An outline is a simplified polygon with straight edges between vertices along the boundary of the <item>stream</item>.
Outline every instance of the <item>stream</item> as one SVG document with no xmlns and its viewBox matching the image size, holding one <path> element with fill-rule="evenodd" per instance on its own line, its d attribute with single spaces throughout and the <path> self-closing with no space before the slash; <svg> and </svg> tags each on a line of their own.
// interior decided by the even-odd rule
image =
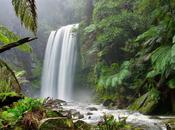
<svg viewBox="0 0 175 130">
<path fill-rule="evenodd" d="M 126 122 L 135 126 L 137 126 L 143 128 L 145 129 L 143 130 L 169 130 L 167 127 L 165 122 L 166 122 L 169 120 L 175 119 L 175 116 L 147 116 L 140 113 L 127 110 L 119 110 L 121 109 L 115 110 L 111 110 L 106 108 L 101 105 L 96 105 L 88 103 L 87 104 L 83 103 L 69 102 L 67 104 L 63 105 L 63 109 L 68 110 L 81 112 L 79 113 L 84 116 L 80 119 L 87 123 L 92 124 L 96 124 L 100 121 L 102 121 L 103 117 L 104 114 L 111 115 L 113 115 L 117 121 L 118 120 L 127 117 Z M 170 128 L 173 129 L 173 126 Z M 175 127 L 174 128 L 175 130 Z"/>
</svg>

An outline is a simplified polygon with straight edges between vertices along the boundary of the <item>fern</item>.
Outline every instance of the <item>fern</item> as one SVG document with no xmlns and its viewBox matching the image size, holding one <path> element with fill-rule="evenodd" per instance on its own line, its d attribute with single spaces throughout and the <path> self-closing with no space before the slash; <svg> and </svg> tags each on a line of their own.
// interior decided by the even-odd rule
<svg viewBox="0 0 175 130">
<path fill-rule="evenodd" d="M 27 28 L 29 29 L 36 34 L 37 28 L 37 18 L 36 7 L 35 0 L 12 0 L 12 3 L 14 7 L 16 14 L 20 19 L 22 24 Z"/>
<path fill-rule="evenodd" d="M 159 28 L 155 26 L 153 27 L 152 27 L 148 30 L 142 34 L 138 36 L 136 40 L 135 39 L 136 42 L 150 39 L 150 38 L 155 37 L 159 35 Z"/>
<path fill-rule="evenodd" d="M 171 61 L 171 47 L 169 46 L 162 46 L 160 47 L 154 51 L 151 57 L 152 62 L 156 71 L 164 73 L 166 71 L 166 67 L 167 69 L 170 65 Z"/>
<path fill-rule="evenodd" d="M 0 42 L 4 43 L 2 44 L 7 44 L 18 41 L 20 38 L 18 35 L 12 32 L 5 27 L 1 25 L 0 26 Z M 31 49 L 30 45 L 26 44 L 22 45 L 18 47 L 16 47 L 22 51 L 27 52 L 31 52 L 32 49 Z"/>
<path fill-rule="evenodd" d="M 111 69 L 113 70 L 107 71 L 106 70 L 105 75 L 103 72 L 103 76 L 102 74 L 98 81 L 97 88 L 97 90 L 106 89 L 111 89 L 111 87 L 115 87 L 116 88 L 120 86 L 123 82 L 130 74 L 129 68 L 130 64 L 130 62 L 129 61 L 125 61 L 118 70 L 119 71 L 115 73 L 115 68 Z M 118 66 L 117 67 L 118 69 Z"/>
</svg>

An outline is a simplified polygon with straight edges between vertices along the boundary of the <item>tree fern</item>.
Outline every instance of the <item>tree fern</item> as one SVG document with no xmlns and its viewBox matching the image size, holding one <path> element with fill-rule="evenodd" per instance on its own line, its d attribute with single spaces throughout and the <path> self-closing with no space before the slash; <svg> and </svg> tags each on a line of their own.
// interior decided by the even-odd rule
<svg viewBox="0 0 175 130">
<path fill-rule="evenodd" d="M 113 69 L 102 75 L 100 77 L 98 81 L 97 88 L 98 90 L 105 89 L 111 89 L 112 87 L 115 88 L 119 87 L 123 82 L 130 74 L 129 68 L 130 64 L 130 62 L 128 61 L 127 61 L 123 62 L 123 63 L 119 69 L 117 66 L 118 70 L 116 73 Z"/>
<path fill-rule="evenodd" d="M 151 59 L 154 67 L 156 71 L 161 72 L 165 72 L 166 68 L 168 68 L 170 66 L 171 60 L 171 47 L 169 46 L 162 46 L 160 47 L 153 52 Z"/>
<path fill-rule="evenodd" d="M 37 28 L 37 18 L 36 7 L 35 0 L 12 0 L 12 3 L 14 7 L 16 14 L 20 19 L 22 24 L 27 28 L 29 29 L 36 34 Z"/>
</svg>

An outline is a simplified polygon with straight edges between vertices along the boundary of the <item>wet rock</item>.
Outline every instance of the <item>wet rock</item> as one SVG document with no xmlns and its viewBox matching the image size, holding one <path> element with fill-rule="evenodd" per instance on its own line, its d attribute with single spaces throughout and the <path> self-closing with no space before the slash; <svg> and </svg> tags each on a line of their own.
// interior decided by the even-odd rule
<svg viewBox="0 0 175 130">
<path fill-rule="evenodd" d="M 136 100 L 129 108 L 131 110 L 139 111 L 140 112 L 144 114 L 152 114 L 154 110 L 155 110 L 158 105 L 160 99 L 159 95 L 160 96 L 158 91 L 157 90 L 153 90 L 153 91 L 148 92 Z"/>
<path fill-rule="evenodd" d="M 166 126 L 167 130 L 175 130 L 175 119 L 170 119 L 164 122 Z"/>
<path fill-rule="evenodd" d="M 78 111 L 74 109 L 70 109 L 69 112 L 73 115 L 77 113 Z"/>
<path fill-rule="evenodd" d="M 91 116 L 89 116 L 88 119 L 91 119 Z"/>
<path fill-rule="evenodd" d="M 53 117 L 67 117 L 67 115 L 65 116 L 60 112 L 62 111 L 52 110 L 48 109 L 46 112 L 46 115 L 48 118 Z"/>
<path fill-rule="evenodd" d="M 103 102 L 103 106 L 108 107 L 109 106 L 113 106 L 114 104 L 114 102 L 110 99 L 108 99 Z"/>
<path fill-rule="evenodd" d="M 72 118 L 75 119 L 80 119 L 84 118 L 84 114 L 83 116 L 81 113 L 74 109 L 69 110 L 70 113 Z"/>
<path fill-rule="evenodd" d="M 40 122 L 39 129 L 40 130 L 73 130 L 74 126 L 72 119 L 70 119 L 62 117 L 56 117 L 54 118 L 50 118 L 44 119 Z"/>
<path fill-rule="evenodd" d="M 61 100 L 59 99 L 55 99 L 55 103 L 56 101 L 58 105 L 59 103 L 61 106 L 66 105 L 67 105 L 66 101 Z"/>
<path fill-rule="evenodd" d="M 92 127 L 90 127 L 92 126 L 88 124 L 83 121 L 79 120 L 78 121 L 74 123 L 75 129 L 78 130 L 91 130 Z"/>
<path fill-rule="evenodd" d="M 172 123 L 168 123 L 167 125 L 166 123 L 167 130 L 175 130 L 175 122 L 173 125 Z"/>
<path fill-rule="evenodd" d="M 72 115 L 70 111 L 69 110 L 65 110 L 63 111 L 59 111 L 60 114 L 64 117 L 72 118 Z"/>
<path fill-rule="evenodd" d="M 87 115 L 93 115 L 93 113 L 89 112 L 88 111 Z"/>
<path fill-rule="evenodd" d="M 72 115 L 73 120 L 74 119 L 80 119 L 84 118 L 84 115 L 80 114 L 80 112 L 78 112 Z"/>
<path fill-rule="evenodd" d="M 93 111 L 97 111 L 98 109 L 94 107 L 88 107 L 87 110 Z"/>
<path fill-rule="evenodd" d="M 48 99 L 45 99 L 44 104 L 43 102 L 44 107 L 51 109 L 61 109 L 62 107 L 60 106 L 66 105 L 66 102 L 62 100 L 56 99 L 55 100 L 50 98 L 46 98 Z"/>
</svg>

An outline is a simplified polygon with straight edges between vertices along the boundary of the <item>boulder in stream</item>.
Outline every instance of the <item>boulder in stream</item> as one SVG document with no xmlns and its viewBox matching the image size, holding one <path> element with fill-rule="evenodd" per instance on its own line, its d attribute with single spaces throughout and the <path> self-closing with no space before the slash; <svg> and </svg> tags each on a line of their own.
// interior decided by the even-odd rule
<svg viewBox="0 0 175 130">
<path fill-rule="evenodd" d="M 87 110 L 93 111 L 97 111 L 98 109 L 94 107 L 88 107 Z"/>
<path fill-rule="evenodd" d="M 113 100 L 109 99 L 108 99 L 103 102 L 103 106 L 108 107 L 109 106 L 113 106 L 115 104 Z"/>
<path fill-rule="evenodd" d="M 79 120 L 78 121 L 74 123 L 75 129 L 76 130 L 92 130 L 92 126 L 83 121 Z"/>
<path fill-rule="evenodd" d="M 150 91 L 145 94 L 139 98 L 130 106 L 129 107 L 130 110 L 138 111 L 144 114 L 152 114 L 154 112 L 158 105 L 160 100 L 160 95 L 159 91 L 158 91 L 154 89 Z"/>
<path fill-rule="evenodd" d="M 53 118 L 48 118 L 44 119 L 40 122 L 39 129 L 40 130 L 74 130 L 74 125 L 72 119 L 70 119 L 62 117 L 55 117 Z"/>
</svg>

